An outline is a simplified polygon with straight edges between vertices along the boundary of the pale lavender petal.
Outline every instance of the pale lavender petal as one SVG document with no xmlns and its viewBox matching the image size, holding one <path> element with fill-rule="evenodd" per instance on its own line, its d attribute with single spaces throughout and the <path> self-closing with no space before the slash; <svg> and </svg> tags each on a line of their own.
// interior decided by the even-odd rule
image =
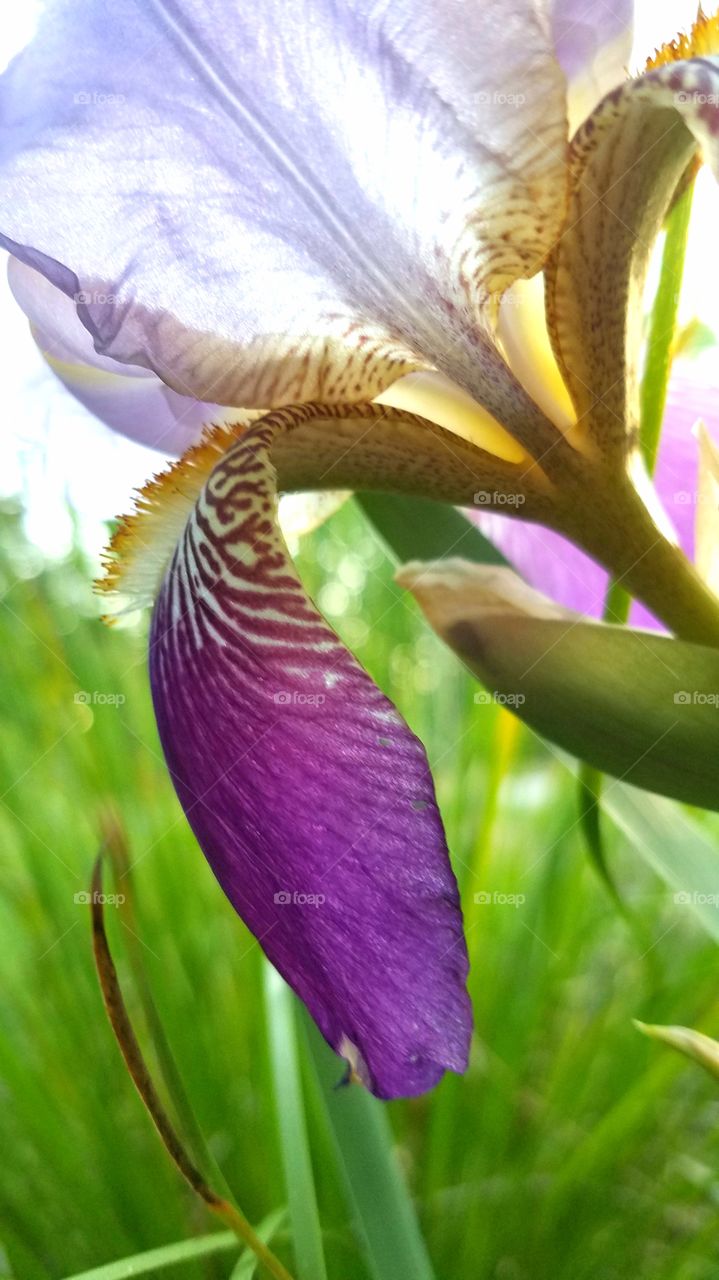
<svg viewBox="0 0 719 1280">
<path fill-rule="evenodd" d="M 226 420 L 232 411 L 181 395 L 165 384 L 150 369 L 120 363 L 96 352 L 89 333 L 78 317 L 74 302 L 38 272 L 10 256 L 8 267 L 8 278 L 13 294 L 30 322 L 34 338 L 52 370 L 67 389 L 91 412 L 118 433 L 168 454 L 179 456 L 200 438 L 204 426 Z"/>
<path fill-rule="evenodd" d="M 694 532 L 697 498 L 698 444 L 691 430 L 698 419 L 702 419 L 719 440 L 719 387 L 704 373 L 700 373 L 688 363 L 671 379 L 655 480 L 657 491 L 685 552 L 691 560 L 694 555 Z M 494 513 L 481 513 L 477 518 L 480 527 L 500 548 L 531 586 L 541 590 L 564 606 L 597 617 L 601 616 L 609 577 L 600 566 L 562 536 L 542 527 Z M 638 602 L 632 605 L 631 620 L 634 625 L 659 628 L 661 624 Z"/>
<path fill-rule="evenodd" d="M 626 76 L 633 35 L 634 0 L 554 0 L 552 7 L 552 31 L 559 61 L 571 82 L 581 77 L 588 81 L 596 92 L 595 103 Z"/>
<path fill-rule="evenodd" d="M 222 887 L 274 964 L 305 1002 L 328 1041 L 375 1094 L 386 1098 L 418 1094 L 434 1085 L 446 1069 L 464 1070 L 472 1021 L 466 989 L 467 957 L 457 893 L 424 750 L 396 711 L 337 638 L 303 592 L 274 518 L 276 485 L 269 459 L 275 435 L 296 426 L 288 413 L 263 419 L 226 452 L 209 476 L 178 545 L 157 600 L 151 630 L 151 682 L 160 735 L 172 777 L 188 819 Z"/>
<path fill-rule="evenodd" d="M 407 370 L 427 361 L 466 385 L 502 420 L 541 421 L 538 412 L 517 388 L 483 328 L 483 306 L 491 292 L 536 268 L 558 233 L 566 187 L 564 86 L 545 16 L 531 0 L 493 0 L 452 6 L 438 0 L 335 4 L 328 0 L 266 1 L 254 6 L 194 0 L 57 1 L 48 5 L 36 40 L 11 64 L 0 89 L 4 130 L 0 229 L 9 250 L 77 301 L 78 313 L 102 355 L 151 369 L 183 396 L 243 407 L 370 398 Z"/>
<path fill-rule="evenodd" d="M 568 78 L 567 106 L 570 135 L 574 132 L 591 113 L 604 95 L 624 80 L 628 73 L 632 46 L 634 7 L 633 0 L 554 0 L 552 7 L 552 29 L 558 58 Z"/>
</svg>

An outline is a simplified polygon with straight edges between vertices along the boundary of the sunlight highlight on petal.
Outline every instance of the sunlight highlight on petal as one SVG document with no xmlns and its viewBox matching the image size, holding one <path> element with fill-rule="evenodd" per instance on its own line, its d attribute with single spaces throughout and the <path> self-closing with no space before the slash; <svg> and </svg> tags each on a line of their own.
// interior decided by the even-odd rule
<svg viewBox="0 0 719 1280">
<path fill-rule="evenodd" d="M 581 438 L 581 433 L 576 431 L 576 413 L 552 349 L 546 323 L 544 307 L 544 280 L 541 274 L 529 280 L 516 282 L 501 298 L 498 322 L 498 335 L 503 352 L 515 375 L 528 393 L 553 423 L 557 426 L 575 443 Z"/>
<path fill-rule="evenodd" d="M 376 403 L 388 405 L 422 416 L 504 460 L 518 464 L 531 465 L 532 458 L 498 421 L 466 392 L 442 374 L 431 371 L 419 371 L 403 376 L 374 399 Z"/>
</svg>

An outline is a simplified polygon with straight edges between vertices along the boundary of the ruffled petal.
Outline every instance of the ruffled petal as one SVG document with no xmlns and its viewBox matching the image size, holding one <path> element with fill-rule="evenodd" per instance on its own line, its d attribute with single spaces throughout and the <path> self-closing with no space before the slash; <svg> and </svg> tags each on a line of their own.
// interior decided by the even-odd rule
<svg viewBox="0 0 719 1280">
<path fill-rule="evenodd" d="M 382 1098 L 417 1094 L 433 1086 L 445 1071 L 465 1068 L 472 1022 L 466 989 L 467 960 L 457 893 L 424 750 L 399 715 L 333 633 L 304 593 L 275 520 L 277 488 L 302 471 L 302 458 L 320 430 L 316 408 L 304 406 L 271 414 L 237 432 L 231 447 L 222 431 L 160 481 L 141 530 L 127 528 L 120 539 L 153 540 L 165 560 L 190 505 L 153 611 L 150 649 L 151 682 L 160 736 L 176 789 L 197 839 L 227 895 L 278 969 L 308 1006 L 325 1037 L 367 1087 Z M 369 406 L 367 410 L 389 425 L 388 412 Z M 415 433 L 429 431 L 414 419 Z"/>
<path fill-rule="evenodd" d="M 234 411 L 178 394 L 149 369 L 121 363 L 96 353 L 90 334 L 79 319 L 74 302 L 52 284 L 47 278 L 13 257 L 9 257 L 8 278 L 12 292 L 30 321 L 33 335 L 47 363 L 62 383 L 85 407 L 113 430 L 133 440 L 171 455 L 180 456 L 199 439 L 206 424 L 236 417 Z"/>
<path fill-rule="evenodd" d="M 566 196 L 564 84 L 543 6 L 526 0 L 486 0 L 481 4 L 349 4 L 338 8 L 322 0 L 302 0 L 290 10 L 269 0 L 252 9 L 190 0 L 119 0 L 109 8 L 92 0 L 48 4 L 36 39 L 11 65 L 2 85 L 2 115 L 7 124 L 0 227 L 7 248 L 72 298 L 99 354 L 149 368 L 182 396 L 226 405 L 263 407 L 291 401 L 369 399 L 410 369 L 434 364 L 474 393 L 500 420 L 541 424 L 542 418 L 514 383 L 489 338 L 488 299 L 516 278 L 536 270 L 556 237 Z"/>
<path fill-rule="evenodd" d="M 611 92 L 599 105 L 575 137 L 571 149 L 572 193 L 565 230 L 546 268 L 548 322 L 554 350 L 588 442 L 615 465 L 635 449 L 639 412 L 638 382 L 642 336 L 643 292 L 652 247 L 680 181 L 699 154 L 719 173 L 719 59 L 710 57 L 667 64 Z"/>
</svg>

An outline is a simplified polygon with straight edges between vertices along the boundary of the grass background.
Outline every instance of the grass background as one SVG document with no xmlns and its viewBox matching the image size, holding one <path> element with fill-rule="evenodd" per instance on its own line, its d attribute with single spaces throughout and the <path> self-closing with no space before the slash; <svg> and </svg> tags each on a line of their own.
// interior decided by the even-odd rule
<svg viewBox="0 0 719 1280">
<path fill-rule="evenodd" d="M 587 860 L 577 822 L 576 785 L 566 767 L 504 711 L 472 701 L 476 686 L 421 622 L 411 601 L 392 584 L 392 569 L 377 538 L 351 502 L 304 544 L 299 567 L 320 606 L 427 745 L 465 906 L 477 1031 L 466 1078 L 449 1077 L 427 1098 L 382 1107 L 391 1124 L 392 1153 L 412 1197 L 438 1280 L 709 1280 L 719 1274 L 719 1087 L 700 1070 L 637 1035 L 630 1018 L 697 1025 L 715 1032 L 716 946 L 623 840 L 612 834 L 609 853 L 624 897 L 643 924 L 638 934 L 619 916 Z M 147 977 L 195 1113 L 215 1158 L 252 1221 L 288 1203 L 274 1095 L 282 1095 L 282 1061 L 273 1087 L 262 954 L 222 896 L 184 821 L 161 758 L 148 691 L 143 628 L 110 631 L 98 623 L 89 567 L 79 550 L 64 562 L 45 564 L 24 538 L 18 508 L 6 503 L 0 522 L 0 802 L 4 893 L 0 905 L 0 1088 L 3 1157 L 0 1161 L 0 1277 L 51 1280 L 217 1227 L 171 1167 L 125 1073 L 104 1015 L 92 964 L 88 909 L 73 898 L 88 887 L 102 811 L 110 801 L 122 817 L 134 866 L 139 944 Z M 327 1274 L 335 1280 L 367 1280 L 371 1275 L 328 1129 L 324 1098 L 304 1054 L 300 1065 Z M 108 926 L 121 980 L 144 1044 L 149 1044 L 127 958 L 129 937 L 118 913 L 108 908 Z M 223 1253 L 163 1270 L 179 1280 L 213 1280 L 232 1274 L 236 1256 Z M 520 906 L 474 903 L 479 892 L 524 895 Z M 122 705 L 75 702 L 77 691 L 123 696 Z M 284 1227 L 275 1245 L 289 1266 L 294 1265 L 292 1231 Z M 370 1189 L 377 1172 L 369 1164 L 360 1173 Z"/>
</svg>

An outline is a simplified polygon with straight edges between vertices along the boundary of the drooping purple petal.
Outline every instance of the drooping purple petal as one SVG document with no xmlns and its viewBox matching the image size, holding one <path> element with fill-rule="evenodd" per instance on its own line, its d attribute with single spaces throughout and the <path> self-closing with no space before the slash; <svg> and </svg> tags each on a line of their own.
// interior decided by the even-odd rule
<svg viewBox="0 0 719 1280">
<path fill-rule="evenodd" d="M 268 0 L 254 6 L 187 0 L 118 0 L 109 7 L 94 0 L 58 0 L 48 6 L 36 39 L 11 65 L 0 92 L 4 130 L 0 230 L 9 249 L 77 302 L 78 313 L 101 355 L 151 369 L 182 396 L 237 406 L 370 398 L 406 370 L 428 361 L 463 383 L 504 421 L 539 416 L 514 383 L 482 326 L 482 306 L 490 293 L 537 266 L 556 236 L 566 191 L 564 85 L 544 16 L 530 0 L 334 5 L 328 0 L 301 0 L 290 7 Z"/>
<path fill-rule="evenodd" d="M 151 681 L 161 741 L 185 813 L 222 887 L 277 968 L 306 1003 L 326 1038 L 374 1093 L 386 1098 L 420 1093 L 434 1085 L 446 1069 L 464 1070 L 472 1021 L 465 986 L 467 963 L 458 899 L 423 747 L 309 602 L 293 568 L 275 520 L 276 490 L 270 455 L 275 438 L 301 424 L 303 411 L 286 411 L 253 425 L 214 467 L 186 526 L 157 599 L 151 633 Z"/>
<path fill-rule="evenodd" d="M 719 439 L 719 388 L 704 371 L 689 363 L 678 369 L 670 382 L 655 479 L 656 488 L 682 547 L 690 560 L 694 558 L 694 536 L 698 497 L 698 444 L 691 430 L 698 419 L 703 419 L 714 436 Z M 560 535 L 542 527 L 494 513 L 480 513 L 477 518 L 480 527 L 501 549 L 530 585 L 544 592 L 564 606 L 595 617 L 601 616 L 609 576 L 597 563 Z M 635 601 L 629 618 L 635 626 L 662 626 L 640 603 Z"/>
</svg>

